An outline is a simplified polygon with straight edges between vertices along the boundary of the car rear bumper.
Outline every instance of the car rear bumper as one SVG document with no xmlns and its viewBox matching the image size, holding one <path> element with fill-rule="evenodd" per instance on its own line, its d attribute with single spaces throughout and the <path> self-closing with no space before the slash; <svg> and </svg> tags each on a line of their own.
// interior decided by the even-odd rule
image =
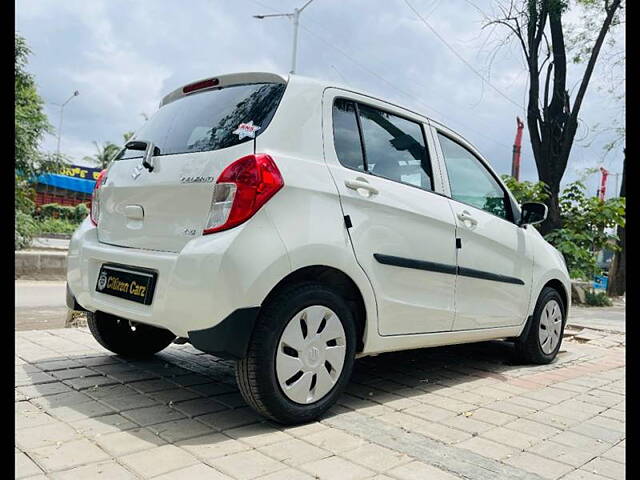
<svg viewBox="0 0 640 480">
<path fill-rule="evenodd" d="M 271 288 L 290 271 L 287 254 L 278 235 L 273 232 L 267 217 L 258 214 L 248 223 L 231 230 L 193 239 L 178 253 L 154 251 L 116 246 L 98 242 L 97 229 L 89 220 L 85 220 L 71 238 L 67 264 L 67 282 L 73 308 L 105 312 L 131 320 L 167 329 L 179 337 L 189 337 L 189 332 L 211 329 L 239 309 L 258 307 Z M 145 305 L 95 291 L 100 268 L 105 262 L 149 269 L 157 272 L 157 280 L 151 304 Z M 265 235 L 267 227 L 272 234 Z"/>
</svg>

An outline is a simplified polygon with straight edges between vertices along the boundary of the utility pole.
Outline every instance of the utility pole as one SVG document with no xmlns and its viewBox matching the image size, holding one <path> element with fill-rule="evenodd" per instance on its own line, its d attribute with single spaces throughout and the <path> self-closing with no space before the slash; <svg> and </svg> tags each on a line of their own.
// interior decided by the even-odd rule
<svg viewBox="0 0 640 480">
<path fill-rule="evenodd" d="M 264 15 L 254 15 L 253 17 L 258 19 L 262 19 L 270 17 L 285 17 L 293 19 L 293 40 L 292 53 L 291 68 L 290 73 L 295 74 L 296 67 L 297 47 L 298 30 L 299 22 L 299 17 L 301 12 L 314 0 L 309 0 L 300 8 L 295 8 L 293 12 L 291 13 L 268 14 Z"/>
<path fill-rule="evenodd" d="M 57 146 L 57 160 L 60 156 L 60 147 L 61 133 L 63 121 L 63 114 L 65 105 L 71 100 L 75 97 L 79 95 L 79 91 L 75 90 L 71 96 L 62 104 L 58 106 L 60 106 L 60 115 L 58 131 Z"/>
<path fill-rule="evenodd" d="M 517 131 L 513 147 L 512 164 L 511 176 L 517 181 L 519 181 L 520 160 L 521 150 L 521 145 L 522 135 L 524 127 L 524 123 L 517 116 Z"/>
<path fill-rule="evenodd" d="M 601 184 L 599 189 L 598 190 L 598 195 L 599 199 L 603 201 L 605 200 L 606 188 L 607 178 L 609 174 L 609 172 L 601 166 L 599 169 L 601 173 Z"/>
</svg>

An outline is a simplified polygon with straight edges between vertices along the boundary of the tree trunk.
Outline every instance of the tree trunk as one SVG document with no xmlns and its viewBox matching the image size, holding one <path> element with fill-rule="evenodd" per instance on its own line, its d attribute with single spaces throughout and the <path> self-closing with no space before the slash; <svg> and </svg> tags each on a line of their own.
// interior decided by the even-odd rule
<svg viewBox="0 0 640 480">
<path fill-rule="evenodd" d="M 619 226 L 617 229 L 619 251 L 615 252 L 609 271 L 607 293 L 608 296 L 620 296 L 624 294 L 626 289 L 626 249 L 625 228 Z M 620 197 L 625 197 L 626 193 L 625 187 L 626 179 L 626 151 L 623 163 L 622 181 L 620 193 Z"/>
</svg>

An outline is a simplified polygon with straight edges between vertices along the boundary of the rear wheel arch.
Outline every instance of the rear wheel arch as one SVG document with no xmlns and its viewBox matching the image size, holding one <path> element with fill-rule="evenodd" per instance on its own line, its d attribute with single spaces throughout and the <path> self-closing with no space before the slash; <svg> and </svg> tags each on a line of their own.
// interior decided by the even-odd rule
<svg viewBox="0 0 640 480">
<path fill-rule="evenodd" d="M 272 298 L 276 296 L 284 289 L 292 285 L 310 281 L 325 285 L 333 289 L 343 297 L 349 306 L 356 324 L 357 338 L 356 352 L 362 352 L 364 345 L 364 337 L 366 329 L 367 314 L 363 295 L 359 287 L 351 277 L 337 268 L 324 265 L 313 265 L 300 268 L 290 273 L 278 282 L 269 292 L 261 303 L 263 305 L 267 304 Z"/>
</svg>

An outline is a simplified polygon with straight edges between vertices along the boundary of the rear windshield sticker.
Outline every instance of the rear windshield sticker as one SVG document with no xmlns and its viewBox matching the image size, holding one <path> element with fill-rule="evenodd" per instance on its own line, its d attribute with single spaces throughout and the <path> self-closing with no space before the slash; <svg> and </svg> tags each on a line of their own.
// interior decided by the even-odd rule
<svg viewBox="0 0 640 480">
<path fill-rule="evenodd" d="M 255 138 L 255 132 L 261 128 L 260 126 L 253 125 L 253 121 L 246 123 L 242 123 L 238 126 L 236 130 L 231 133 L 237 134 L 241 140 L 246 137 Z"/>
</svg>

